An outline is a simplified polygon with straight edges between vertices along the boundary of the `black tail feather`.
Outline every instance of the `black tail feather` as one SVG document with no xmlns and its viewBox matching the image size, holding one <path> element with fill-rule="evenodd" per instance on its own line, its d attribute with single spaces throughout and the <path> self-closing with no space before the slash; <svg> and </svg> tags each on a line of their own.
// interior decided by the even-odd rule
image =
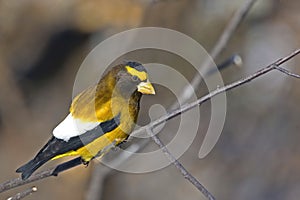
<svg viewBox="0 0 300 200">
<path fill-rule="evenodd" d="M 21 178 L 22 176 L 22 180 L 26 180 L 27 179 L 31 176 L 34 171 L 35 171 L 46 162 L 48 161 L 46 160 L 40 160 L 34 159 L 30 161 L 26 164 L 22 166 L 15 171 L 18 173 L 22 173 Z"/>
<path fill-rule="evenodd" d="M 56 139 L 55 137 L 52 137 L 48 142 L 38 153 L 35 157 L 35 158 L 30 161 L 26 164 L 22 166 L 15 171 L 18 173 L 22 173 L 22 179 L 25 180 L 29 178 L 34 171 L 35 171 L 41 166 L 52 158 L 59 154 L 60 152 L 57 150 L 62 149 L 58 146 L 63 146 L 64 143 L 65 145 L 65 141 Z"/>
</svg>

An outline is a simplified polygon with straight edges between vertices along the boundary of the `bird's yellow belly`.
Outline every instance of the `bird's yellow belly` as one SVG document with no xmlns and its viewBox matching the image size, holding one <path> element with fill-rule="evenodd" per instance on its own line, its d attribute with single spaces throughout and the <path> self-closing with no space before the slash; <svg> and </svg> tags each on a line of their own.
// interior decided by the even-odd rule
<svg viewBox="0 0 300 200">
<path fill-rule="evenodd" d="M 123 132 L 119 127 L 114 130 L 105 134 L 102 136 L 96 139 L 90 143 L 76 150 L 75 150 L 58 155 L 57 156 L 53 158 L 53 160 L 67 156 L 81 156 L 82 159 L 87 162 L 97 155 L 98 156 L 100 156 L 106 153 L 113 144 L 114 146 L 119 144 L 126 139 L 128 135 L 124 132 Z M 101 152 L 100 153 L 100 154 L 97 153 Z"/>
</svg>

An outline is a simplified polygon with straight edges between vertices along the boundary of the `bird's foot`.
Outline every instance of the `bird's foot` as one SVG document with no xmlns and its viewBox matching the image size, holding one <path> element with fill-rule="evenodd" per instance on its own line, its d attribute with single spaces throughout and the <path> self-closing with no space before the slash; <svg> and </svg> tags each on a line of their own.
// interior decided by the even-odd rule
<svg viewBox="0 0 300 200">
<path fill-rule="evenodd" d="M 86 161 L 82 159 L 81 161 L 84 166 L 85 164 L 85 167 L 88 167 L 89 163 L 89 161 Z"/>
</svg>

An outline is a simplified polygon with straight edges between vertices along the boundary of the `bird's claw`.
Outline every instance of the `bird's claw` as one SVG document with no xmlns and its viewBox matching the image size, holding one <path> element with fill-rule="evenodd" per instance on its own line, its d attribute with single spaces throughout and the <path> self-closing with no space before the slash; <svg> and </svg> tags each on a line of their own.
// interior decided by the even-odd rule
<svg viewBox="0 0 300 200">
<path fill-rule="evenodd" d="M 84 166 L 85 164 L 85 167 L 88 167 L 89 163 L 89 161 L 84 161 L 82 158 L 82 161 L 81 161 Z"/>
</svg>

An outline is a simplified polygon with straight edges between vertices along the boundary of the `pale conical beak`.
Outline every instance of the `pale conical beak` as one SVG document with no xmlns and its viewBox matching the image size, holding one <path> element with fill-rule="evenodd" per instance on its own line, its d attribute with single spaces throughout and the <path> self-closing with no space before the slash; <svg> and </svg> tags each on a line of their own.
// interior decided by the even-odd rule
<svg viewBox="0 0 300 200">
<path fill-rule="evenodd" d="M 153 86 L 150 82 L 141 82 L 137 87 L 139 92 L 141 92 L 143 94 L 153 94 L 153 95 L 155 94 L 155 90 Z"/>
</svg>

